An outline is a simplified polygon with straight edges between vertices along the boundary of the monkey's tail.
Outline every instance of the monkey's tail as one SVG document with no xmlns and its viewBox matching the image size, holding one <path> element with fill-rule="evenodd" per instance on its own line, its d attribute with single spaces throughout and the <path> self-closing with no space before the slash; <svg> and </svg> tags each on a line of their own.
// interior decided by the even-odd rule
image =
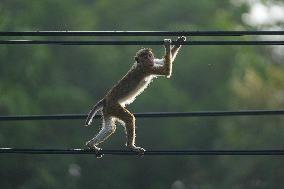
<svg viewBox="0 0 284 189">
<path fill-rule="evenodd" d="M 97 112 L 103 109 L 104 101 L 104 99 L 101 100 L 95 104 L 89 113 L 85 122 L 85 126 L 90 126 L 94 117 Z"/>
</svg>

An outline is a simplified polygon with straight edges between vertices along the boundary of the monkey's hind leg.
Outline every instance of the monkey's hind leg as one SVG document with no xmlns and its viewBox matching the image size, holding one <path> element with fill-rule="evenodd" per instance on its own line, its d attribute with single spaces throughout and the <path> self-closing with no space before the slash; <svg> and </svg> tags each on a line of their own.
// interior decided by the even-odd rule
<svg viewBox="0 0 284 189">
<path fill-rule="evenodd" d="M 145 151 L 145 149 L 136 146 L 135 143 L 135 136 L 136 138 L 135 129 L 135 119 L 134 115 L 125 108 L 119 105 L 117 105 L 117 110 L 115 116 L 116 117 L 120 120 L 124 122 L 125 124 L 126 133 L 127 137 L 127 141 L 126 146 L 131 149 L 131 150 L 139 153 L 139 155 L 143 155 Z"/>
<path fill-rule="evenodd" d="M 87 147 L 95 151 L 97 158 L 101 158 L 102 156 L 102 154 L 100 152 L 101 148 L 97 147 L 97 145 L 101 143 L 107 139 L 111 134 L 115 132 L 116 127 L 115 125 L 114 118 L 109 116 L 108 116 L 104 118 L 103 119 L 102 127 L 101 129 L 97 135 L 89 141 L 86 144 Z"/>
</svg>

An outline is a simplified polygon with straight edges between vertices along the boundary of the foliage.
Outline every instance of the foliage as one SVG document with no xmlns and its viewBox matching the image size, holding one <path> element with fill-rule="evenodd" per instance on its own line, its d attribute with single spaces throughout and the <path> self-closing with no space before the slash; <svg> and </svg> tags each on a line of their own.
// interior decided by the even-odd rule
<svg viewBox="0 0 284 189">
<path fill-rule="evenodd" d="M 100 161 L 91 156 L 55 156 L 1 155 L 0 170 L 1 188 L 85 188 L 89 187 L 104 188 L 201 188 L 280 188 L 284 185 L 283 178 L 283 160 L 276 157 L 145 157 L 104 156 Z M 133 56 L 140 47 L 108 46 L 103 47 L 95 46 L 91 47 L 43 46 L 0 46 L 0 115 L 70 113 L 87 113 L 89 109 L 129 68 L 133 62 Z M 146 91 L 129 108 L 132 112 L 153 111 L 187 111 L 208 110 L 269 109 L 282 108 L 284 103 L 283 92 L 284 71 L 283 65 L 275 63 L 283 61 L 283 57 L 276 61 L 271 49 L 266 47 L 184 46 L 174 64 L 173 78 L 169 80 L 162 78 L 156 79 Z M 5 31 L 30 30 L 205 30 L 224 30 L 249 29 L 242 23 L 241 15 L 248 10 L 245 5 L 235 6 L 229 1 L 222 0 L 212 1 L 205 0 L 155 1 L 144 0 L 138 1 L 122 0 L 118 1 L 102 0 L 67 1 L 43 0 L 39 1 L 3 0 L 0 3 L 0 30 Z M 271 117 L 154 119 L 137 119 L 137 144 L 149 149 L 241 149 L 284 148 L 282 117 Z M 84 142 L 91 138 L 99 128 L 99 121 L 95 121 L 93 128 L 83 128 L 83 120 L 77 121 L 0 122 L 0 147 L 77 148 L 84 148 Z M 118 126 L 117 132 L 102 147 L 116 149 L 124 148 L 125 139 L 122 127 Z M 162 47 L 152 47 L 158 56 L 162 56 L 163 51 Z M 189 37 L 190 40 L 207 38 Z M 54 39 L 45 36 L 39 39 Z M 110 36 L 103 39 L 112 39 Z"/>
</svg>

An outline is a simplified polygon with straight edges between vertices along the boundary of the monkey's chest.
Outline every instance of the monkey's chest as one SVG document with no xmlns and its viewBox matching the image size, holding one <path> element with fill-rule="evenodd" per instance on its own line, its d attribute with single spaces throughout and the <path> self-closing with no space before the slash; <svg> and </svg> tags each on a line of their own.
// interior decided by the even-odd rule
<svg viewBox="0 0 284 189">
<path fill-rule="evenodd" d="M 151 82 L 153 78 L 153 76 L 148 76 L 146 77 L 137 83 L 133 85 L 133 86 L 129 88 L 129 91 L 128 91 L 120 98 L 119 103 L 124 106 L 133 102 L 137 96 L 141 94 L 147 87 Z"/>
</svg>

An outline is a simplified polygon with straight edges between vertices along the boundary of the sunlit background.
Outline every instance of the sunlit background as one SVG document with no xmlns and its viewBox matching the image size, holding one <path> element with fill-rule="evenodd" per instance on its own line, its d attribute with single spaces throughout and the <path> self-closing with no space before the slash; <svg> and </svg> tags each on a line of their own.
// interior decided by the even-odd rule
<svg viewBox="0 0 284 189">
<path fill-rule="evenodd" d="M 92 155 L 14 155 L 0 154 L 0 189 L 67 188 L 127 188 L 172 189 L 283 188 L 284 162 L 283 157 L 275 156 L 145 156 L 141 158 L 133 156 L 117 156 L 107 155 L 98 160 Z M 51 30 L 149 30 L 189 31 L 224 30 L 228 31 L 243 30 L 283 30 L 284 22 L 284 2 L 280 0 L 217 0 L 213 1 L 207 0 L 165 0 L 161 1 L 145 0 L 136 1 L 126 0 L 111 1 L 107 0 L 43 0 L 39 1 L 0 0 L 0 31 Z M 158 78 L 128 108 L 133 112 L 230 110 L 253 109 L 282 109 L 284 105 L 284 46 L 184 46 L 174 63 L 172 79 Z M 58 46 L 36 45 L 32 46 L 2 45 L 0 49 L 0 115 L 15 115 L 87 113 L 94 103 L 101 98 L 112 85 L 124 75 L 134 62 L 133 57 L 140 46 Z M 171 150 L 260 149 L 284 149 L 284 129 L 282 116 L 258 116 L 254 117 L 222 117 L 137 119 L 137 145 L 149 150 Z M 100 120 L 95 120 L 92 127 L 83 127 L 84 120 L 71 120 L 69 121 L 40 121 L 0 122 L 0 147 L 35 148 L 85 148 L 84 144 L 100 129 Z M 51 39 L 106 40 L 118 39 L 123 40 L 163 40 L 163 37 L 60 37 L 35 37 L 31 39 L 51 40 Z M 123 127 L 117 126 L 117 132 L 101 146 L 105 149 L 125 149 L 125 137 Z M 284 40 L 282 36 L 240 37 L 189 37 L 188 40 Z M 158 57 L 163 56 L 163 46 L 150 46 Z M 1 39 L 30 39 L 32 37 L 1 37 Z"/>
</svg>

